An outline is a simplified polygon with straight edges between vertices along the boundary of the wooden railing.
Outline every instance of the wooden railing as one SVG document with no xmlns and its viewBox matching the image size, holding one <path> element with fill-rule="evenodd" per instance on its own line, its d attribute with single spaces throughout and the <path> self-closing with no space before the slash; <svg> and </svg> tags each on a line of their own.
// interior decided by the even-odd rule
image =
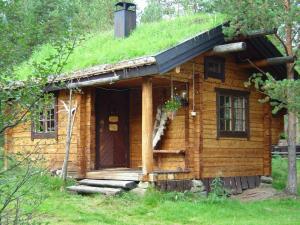
<svg viewBox="0 0 300 225">
<path fill-rule="evenodd" d="M 272 154 L 273 156 L 278 155 L 286 157 L 288 154 L 288 147 L 286 146 L 282 146 L 274 145 L 276 146 L 272 146 Z M 297 145 L 296 148 L 296 153 L 297 157 L 300 157 L 300 145 Z"/>
</svg>

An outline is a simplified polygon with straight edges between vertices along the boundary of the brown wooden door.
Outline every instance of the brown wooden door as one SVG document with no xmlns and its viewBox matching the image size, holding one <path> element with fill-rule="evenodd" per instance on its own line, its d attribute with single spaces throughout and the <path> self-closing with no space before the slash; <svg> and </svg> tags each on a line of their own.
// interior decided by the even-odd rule
<svg viewBox="0 0 300 225">
<path fill-rule="evenodd" d="M 96 165 L 96 169 L 104 168 L 117 167 L 129 167 L 129 108 L 129 96 L 128 91 L 114 91 L 98 90 L 96 97 Z"/>
</svg>

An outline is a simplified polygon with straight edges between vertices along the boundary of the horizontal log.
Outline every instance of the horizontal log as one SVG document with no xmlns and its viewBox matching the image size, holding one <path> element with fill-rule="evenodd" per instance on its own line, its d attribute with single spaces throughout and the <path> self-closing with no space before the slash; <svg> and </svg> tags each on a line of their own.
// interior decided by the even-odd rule
<svg viewBox="0 0 300 225">
<path fill-rule="evenodd" d="M 185 150 L 153 150 L 153 153 L 156 154 L 184 154 L 185 152 Z"/>
<path fill-rule="evenodd" d="M 229 40 L 243 40 L 247 39 L 254 38 L 267 35 L 271 35 L 277 33 L 277 28 L 272 28 L 274 29 L 260 30 L 255 30 L 244 33 L 246 34 L 241 34 Z"/>
<path fill-rule="evenodd" d="M 277 33 L 277 28 L 272 28 L 274 29 L 262 30 L 255 30 L 247 32 L 245 35 L 242 35 L 247 38 L 254 38 L 260 36 L 269 35 Z"/>
<path fill-rule="evenodd" d="M 67 88 L 69 89 L 80 88 L 89 86 L 100 85 L 113 83 L 119 80 L 121 78 L 118 76 L 114 76 L 110 77 L 105 77 L 92 80 L 84 81 L 80 82 L 80 81 L 75 83 L 71 83 L 67 84 Z"/>
<path fill-rule="evenodd" d="M 275 65 L 277 65 L 289 63 L 293 63 L 295 61 L 295 57 L 293 56 L 287 56 L 283 57 L 278 57 L 263 59 L 264 60 L 253 61 L 253 63 L 254 64 L 258 67 L 265 67 Z M 243 68 L 253 68 L 253 67 L 252 63 L 248 62 L 246 63 L 244 63 L 240 64 L 240 67 Z"/>
<path fill-rule="evenodd" d="M 234 52 L 238 52 L 246 50 L 247 46 L 245 42 L 236 42 L 238 43 L 233 43 L 222 45 L 215 46 L 213 49 L 213 53 L 221 54 Z"/>
</svg>

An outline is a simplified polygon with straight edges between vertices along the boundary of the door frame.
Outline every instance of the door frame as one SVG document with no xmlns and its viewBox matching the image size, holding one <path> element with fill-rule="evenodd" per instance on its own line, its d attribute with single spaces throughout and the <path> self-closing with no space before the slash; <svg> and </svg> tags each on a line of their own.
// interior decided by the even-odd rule
<svg viewBox="0 0 300 225">
<path fill-rule="evenodd" d="M 100 125 L 99 120 L 100 120 L 99 116 L 98 109 L 101 108 L 101 104 L 98 100 L 98 93 L 101 92 L 115 92 L 117 91 L 112 90 L 96 89 L 95 94 L 95 101 L 94 105 L 95 109 L 95 129 L 96 127 L 95 136 L 96 141 L 95 150 L 95 168 L 96 170 L 108 168 L 117 168 L 121 166 L 109 166 L 101 167 L 101 163 L 100 158 L 101 157 L 100 148 L 101 144 L 100 139 Z M 127 132 L 128 132 L 126 136 L 127 136 L 128 140 L 127 141 L 127 145 L 126 152 L 128 156 L 126 162 L 125 168 L 130 168 L 130 127 L 129 129 L 130 123 L 129 119 L 130 117 L 130 90 L 126 89 L 126 90 L 119 89 L 117 92 L 123 92 L 126 96 L 127 94 L 127 121 L 128 127 Z"/>
</svg>

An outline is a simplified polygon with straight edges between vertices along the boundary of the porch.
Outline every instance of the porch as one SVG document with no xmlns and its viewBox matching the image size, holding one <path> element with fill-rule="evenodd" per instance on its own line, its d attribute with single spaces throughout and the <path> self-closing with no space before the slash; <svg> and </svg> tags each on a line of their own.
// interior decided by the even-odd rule
<svg viewBox="0 0 300 225">
<path fill-rule="evenodd" d="M 83 118 L 90 120 L 90 126 L 86 134 L 83 128 L 78 132 L 85 137 L 86 146 L 90 146 L 90 149 L 82 148 L 78 153 L 78 177 L 83 178 L 103 180 L 121 180 L 144 181 L 180 180 L 191 179 L 193 175 L 188 163 L 188 144 L 189 138 L 188 131 L 189 107 L 182 107 L 178 112 L 174 120 L 168 120 L 156 146 L 153 147 L 154 128 L 157 118 L 157 114 L 158 108 L 164 104 L 170 98 L 171 92 L 171 85 L 177 91 L 188 89 L 188 80 L 184 81 L 175 81 L 171 84 L 170 77 L 166 76 L 163 78 L 152 78 L 148 77 L 124 81 L 111 84 L 94 87 L 89 89 L 91 99 L 88 104 L 92 108 L 84 113 L 91 113 L 90 119 L 86 117 Z"/>
</svg>

